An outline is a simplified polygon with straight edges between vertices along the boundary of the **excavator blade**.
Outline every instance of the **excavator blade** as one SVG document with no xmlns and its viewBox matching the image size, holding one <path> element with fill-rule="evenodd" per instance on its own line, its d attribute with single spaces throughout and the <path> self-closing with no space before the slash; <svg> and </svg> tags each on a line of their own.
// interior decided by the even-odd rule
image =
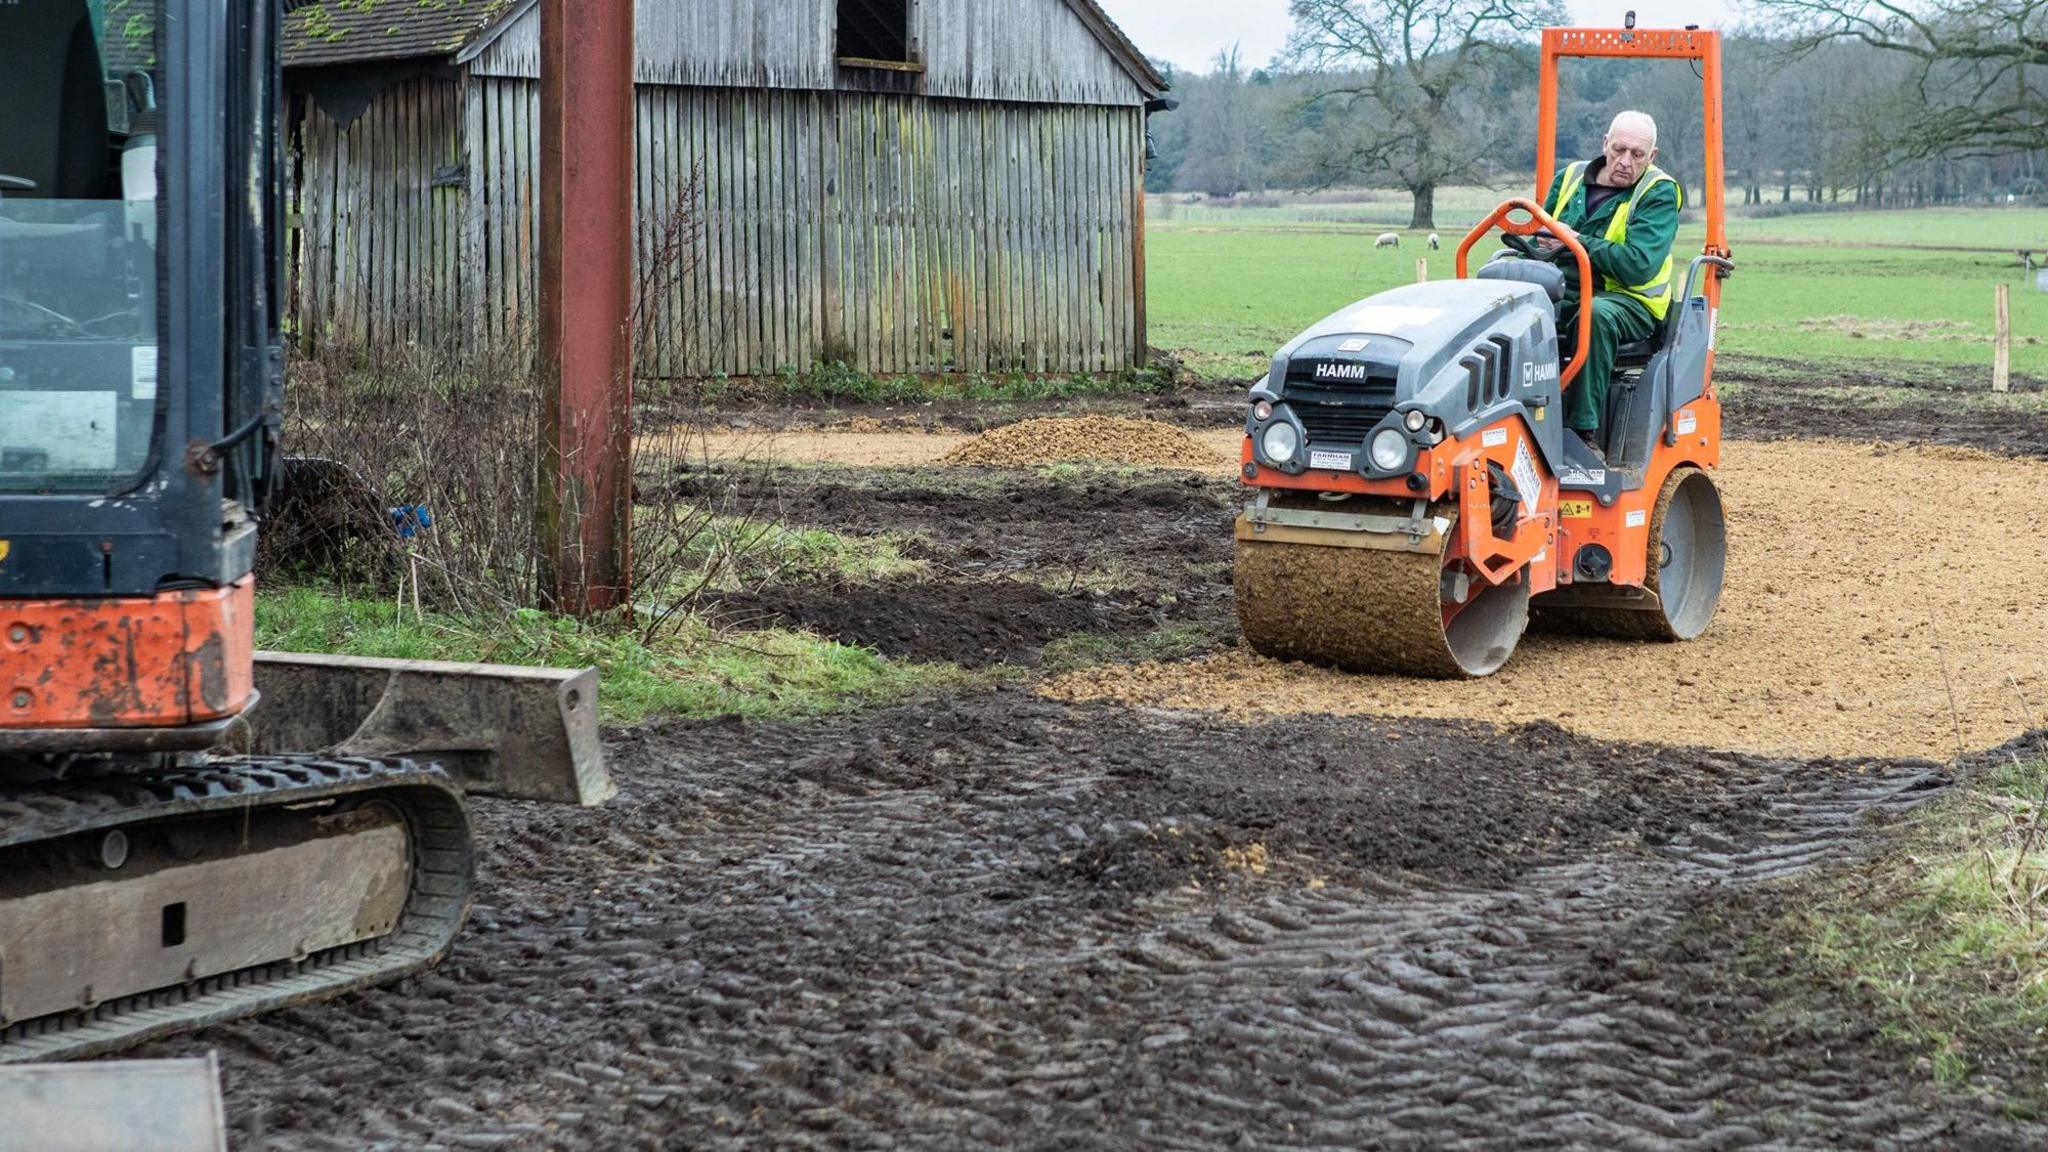
<svg viewBox="0 0 2048 1152">
<path fill-rule="evenodd" d="M 595 806 L 617 792 L 602 761 L 597 714 L 598 675 L 595 669 L 571 670 L 262 652 L 255 656 L 255 685 L 262 699 L 249 714 L 246 752 L 257 755 L 320 754 L 343 757 L 404 758 L 441 765 L 467 792 L 496 797 Z"/>
<path fill-rule="evenodd" d="M 227 1152 L 225 1121 L 216 1060 L 212 1055 L 200 1059 L 23 1065 L 0 1070 L 0 1152 Z"/>
</svg>

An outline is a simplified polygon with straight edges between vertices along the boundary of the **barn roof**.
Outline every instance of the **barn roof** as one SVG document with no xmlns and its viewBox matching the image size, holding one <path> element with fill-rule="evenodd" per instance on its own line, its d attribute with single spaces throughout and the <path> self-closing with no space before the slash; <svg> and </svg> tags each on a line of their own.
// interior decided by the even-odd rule
<svg viewBox="0 0 2048 1152">
<path fill-rule="evenodd" d="M 498 18 L 520 5 L 516 0 L 287 0 L 283 44 L 285 66 L 298 67 L 367 63 L 452 56 L 494 26 Z"/>
<path fill-rule="evenodd" d="M 287 67 L 308 67 L 475 55 L 538 0 L 286 0 L 284 62 Z M 1165 79 L 1095 0 L 1063 0 L 1143 89 L 1155 95 L 1168 89 Z"/>
</svg>

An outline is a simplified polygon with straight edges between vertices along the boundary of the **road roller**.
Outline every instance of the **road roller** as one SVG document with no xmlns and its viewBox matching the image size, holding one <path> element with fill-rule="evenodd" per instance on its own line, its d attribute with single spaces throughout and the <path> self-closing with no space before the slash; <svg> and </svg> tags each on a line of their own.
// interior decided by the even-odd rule
<svg viewBox="0 0 2048 1152">
<path fill-rule="evenodd" d="M 1495 208 L 1457 247 L 1457 279 L 1399 287 L 1341 309 L 1282 347 L 1252 392 L 1241 461 L 1249 502 L 1236 523 L 1235 593 L 1244 640 L 1261 655 L 1356 670 L 1454 679 L 1491 675 L 1510 659 L 1530 626 L 1637 640 L 1687 641 L 1704 633 L 1715 615 L 1723 585 L 1726 523 L 1714 476 L 1721 463 L 1721 408 L 1712 382 L 1721 282 L 1735 269 L 1723 229 L 1719 35 L 1707 30 L 1549 29 L 1543 36 L 1537 198 L 1555 173 L 1558 64 L 1572 57 L 1670 58 L 1697 62 L 1705 85 L 1707 243 L 1691 260 L 1665 318 L 1648 339 L 1621 348 L 1597 452 L 1565 428 L 1563 399 L 1586 366 L 1592 309 L 1561 340 L 1556 317 L 1569 261 L 1581 285 L 1597 284 L 1585 249 L 1569 235 L 1554 249 L 1533 242 L 1556 224 L 1537 200 L 1514 198 Z M 1472 250 L 1497 231 L 1505 248 L 1473 273 Z"/>
</svg>

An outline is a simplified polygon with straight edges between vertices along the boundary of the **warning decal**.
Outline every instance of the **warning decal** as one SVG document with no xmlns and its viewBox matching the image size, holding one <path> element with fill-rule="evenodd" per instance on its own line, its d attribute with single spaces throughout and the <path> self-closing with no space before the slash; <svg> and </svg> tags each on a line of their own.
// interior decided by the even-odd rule
<svg viewBox="0 0 2048 1152">
<path fill-rule="evenodd" d="M 1525 516 L 1534 516 L 1541 494 L 1541 478 L 1536 469 L 1534 461 L 1529 449 L 1527 439 L 1518 444 L 1513 470 L 1513 476 L 1521 497 Z"/>
</svg>

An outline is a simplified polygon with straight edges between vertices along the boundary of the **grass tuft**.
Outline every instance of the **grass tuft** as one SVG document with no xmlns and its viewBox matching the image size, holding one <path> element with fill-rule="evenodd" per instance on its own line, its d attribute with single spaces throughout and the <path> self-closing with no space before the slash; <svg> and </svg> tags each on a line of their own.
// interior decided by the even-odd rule
<svg viewBox="0 0 2048 1152">
<path fill-rule="evenodd" d="M 967 689 L 991 678 L 947 664 L 898 663 L 867 650 L 833 643 L 804 632 L 781 630 L 726 632 L 691 618 L 654 641 L 530 609 L 488 624 L 429 611 L 423 620 L 401 615 L 395 603 L 348 598 L 305 586 L 265 590 L 258 595 L 256 628 L 258 647 L 281 651 L 560 667 L 596 666 L 600 671 L 602 712 L 610 723 L 631 723 L 659 714 L 693 717 L 739 715 L 754 718 L 790 718 L 842 711 L 928 691 Z"/>
<path fill-rule="evenodd" d="M 1209 651 L 1217 647 L 1217 639 L 1208 629 L 1196 624 L 1185 623 L 1165 626 L 1135 636 L 1119 636 L 1090 633 L 1077 633 L 1055 640 L 1043 649 L 1042 668 L 1050 676 L 1110 663 L 1144 663 L 1182 659 Z"/>
<path fill-rule="evenodd" d="M 1753 943 L 1795 960 L 1795 971 L 1870 1004 L 1881 1033 L 1922 1057 L 1934 1082 L 1951 1089 L 1969 1085 L 1982 1069 L 2021 1061 L 2034 1066 L 2029 1081 L 2038 1085 L 2048 1062 L 2037 1041 L 2048 1027 L 2048 760 L 2015 760 L 1984 775 L 1966 792 L 1915 815 L 1898 846 L 1848 877 L 1808 885 L 1775 928 Z"/>
</svg>

